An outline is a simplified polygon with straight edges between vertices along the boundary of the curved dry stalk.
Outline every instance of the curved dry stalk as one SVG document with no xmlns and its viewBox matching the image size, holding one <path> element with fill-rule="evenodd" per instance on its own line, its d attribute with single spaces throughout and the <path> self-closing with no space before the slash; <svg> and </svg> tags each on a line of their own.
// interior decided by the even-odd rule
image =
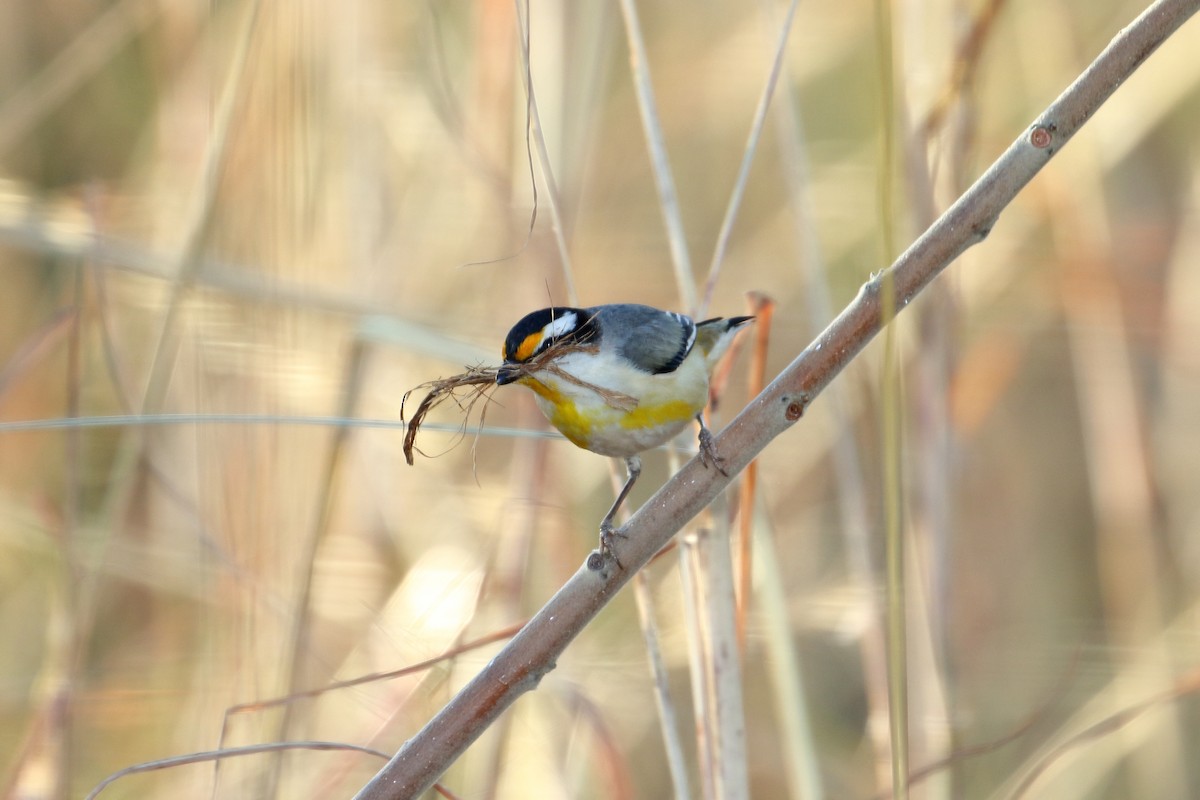
<svg viewBox="0 0 1200 800">
<path fill-rule="evenodd" d="M 405 392 L 401 400 L 400 419 L 406 429 L 402 451 L 409 466 L 414 464 L 413 450 L 426 454 L 415 446 L 415 439 L 428 413 L 447 399 L 454 399 L 464 414 L 464 418 L 468 418 L 477 402 L 488 397 L 491 388 L 496 386 L 496 367 L 467 367 L 467 372 L 421 384 Z M 405 421 L 405 408 L 411 393 L 426 388 L 430 389 L 418 406 L 411 420 Z M 468 387 L 468 395 L 464 398 L 455 393 Z"/>
<path fill-rule="evenodd" d="M 109 775 L 93 788 L 84 800 L 94 800 L 110 785 L 128 776 L 194 764 L 240 757 L 296 750 L 329 751 L 348 751 L 386 758 L 386 754 L 372 748 L 339 742 L 306 740 L 302 741 L 286 741 L 233 747 L 209 751 L 195 752 L 131 765 Z"/>
<path fill-rule="evenodd" d="M 884 305 L 881 296 L 885 282 L 895 294 L 889 303 L 899 312 L 958 255 L 984 239 L 1006 206 L 1130 75 L 1170 35 L 1200 9 L 1200 0 L 1158 0 L 1118 35 L 1076 81 L 1038 117 L 971 188 L 960 198 L 885 271 L 872 277 L 849 306 L 715 439 L 725 461 L 725 475 L 693 458 L 625 524 L 615 546 L 622 568 L 612 559 L 589 558 L 599 569 L 581 568 L 513 640 L 422 729 L 391 760 L 357 795 L 358 800 L 391 800 L 414 797 L 430 785 L 519 696 L 535 687 L 566 647 L 613 596 L 686 522 L 701 511 L 764 447 L 799 420 L 806 407 L 884 326 Z"/>
</svg>

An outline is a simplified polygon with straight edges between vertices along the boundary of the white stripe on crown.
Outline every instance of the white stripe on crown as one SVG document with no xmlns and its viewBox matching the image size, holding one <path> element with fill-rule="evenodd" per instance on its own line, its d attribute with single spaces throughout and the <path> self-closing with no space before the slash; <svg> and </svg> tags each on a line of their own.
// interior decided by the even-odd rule
<svg viewBox="0 0 1200 800">
<path fill-rule="evenodd" d="M 543 341 L 569 333 L 576 328 L 577 320 L 577 314 L 573 312 L 568 312 L 558 317 L 543 328 L 542 337 Z"/>
</svg>

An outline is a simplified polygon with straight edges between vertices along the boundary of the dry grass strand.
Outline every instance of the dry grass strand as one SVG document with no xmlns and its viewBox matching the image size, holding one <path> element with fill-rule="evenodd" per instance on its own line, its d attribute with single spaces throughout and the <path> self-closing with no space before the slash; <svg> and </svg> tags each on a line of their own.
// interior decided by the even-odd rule
<svg viewBox="0 0 1200 800">
<path fill-rule="evenodd" d="M 429 390 L 418 406 L 411 420 L 407 422 L 403 450 L 406 461 L 410 466 L 414 464 L 413 451 L 421 452 L 415 445 L 416 436 L 428 413 L 447 399 L 453 398 L 464 413 L 464 420 L 469 417 L 476 403 L 483 399 L 490 401 L 489 390 L 494 387 L 501 368 L 497 367 L 476 366 L 467 368 L 466 372 L 421 384 L 406 392 L 402 398 L 400 414 L 401 421 L 405 423 L 405 407 L 411 394 L 422 389 Z M 535 377 L 538 372 L 548 372 L 563 380 L 594 392 L 610 407 L 623 411 L 632 411 L 639 402 L 632 396 L 585 381 L 566 371 L 556 362 L 568 355 L 579 352 L 594 354 L 599 352 L 598 345 L 575 343 L 561 343 L 553 345 L 524 363 L 507 365 L 515 369 L 521 377 Z M 465 397 L 455 394 L 465 388 L 469 389 Z M 480 425 L 484 419 L 481 413 Z"/>
</svg>

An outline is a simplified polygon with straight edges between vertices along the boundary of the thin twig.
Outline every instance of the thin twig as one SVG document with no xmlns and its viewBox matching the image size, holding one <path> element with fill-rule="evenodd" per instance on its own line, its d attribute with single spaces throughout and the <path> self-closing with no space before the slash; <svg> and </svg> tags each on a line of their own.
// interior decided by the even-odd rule
<svg viewBox="0 0 1200 800">
<path fill-rule="evenodd" d="M 229 719 L 236 714 L 265 711 L 273 708 L 287 706 L 304 699 L 311 699 L 332 692 L 365 684 L 390 680 L 424 671 L 471 651 L 511 637 L 517 633 L 525 623 L 520 623 L 495 630 L 481 637 L 456 645 L 433 657 L 398 669 L 357 676 L 353 678 L 333 682 L 319 688 L 299 691 L 283 696 L 238 704 L 226 710 L 224 727 L 227 728 Z"/>
<path fill-rule="evenodd" d="M 297 750 L 332 751 L 351 751 L 386 758 L 386 754 L 368 747 L 337 742 L 321 741 L 287 741 L 243 746 L 211 751 L 196 752 L 178 756 L 165 758 L 133 765 L 120 770 L 108 776 L 88 793 L 85 800 L 93 800 L 108 786 L 118 780 L 130 775 L 229 758 Z"/>
<path fill-rule="evenodd" d="M 1194 670 L 1177 681 L 1175 685 L 1144 700 L 1125 707 L 1091 725 L 1063 742 L 1036 764 L 1033 770 L 1024 778 L 1012 797 L 1017 800 L 1027 795 L 1039 778 L 1060 759 L 1080 747 L 1112 735 L 1144 714 L 1161 705 L 1178 701 L 1182 697 L 1200 691 L 1200 670 Z"/>
</svg>

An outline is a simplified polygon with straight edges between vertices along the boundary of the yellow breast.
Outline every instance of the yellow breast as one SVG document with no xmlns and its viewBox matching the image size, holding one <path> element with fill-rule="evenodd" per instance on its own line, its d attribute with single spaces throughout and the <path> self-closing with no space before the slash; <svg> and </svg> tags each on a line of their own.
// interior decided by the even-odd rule
<svg viewBox="0 0 1200 800">
<path fill-rule="evenodd" d="M 663 375 L 653 375 L 630 368 L 615 368 L 609 363 L 602 368 L 591 358 L 573 359 L 570 355 L 558 363 L 558 367 L 583 382 L 627 395 L 637 402 L 632 409 L 605 397 L 593 390 L 546 371 L 519 380 L 536 393 L 538 404 L 550 422 L 577 446 L 603 455 L 627 457 L 664 443 L 683 429 L 704 407 L 707 401 L 708 381 L 703 359 L 689 357 L 676 371 Z"/>
</svg>

